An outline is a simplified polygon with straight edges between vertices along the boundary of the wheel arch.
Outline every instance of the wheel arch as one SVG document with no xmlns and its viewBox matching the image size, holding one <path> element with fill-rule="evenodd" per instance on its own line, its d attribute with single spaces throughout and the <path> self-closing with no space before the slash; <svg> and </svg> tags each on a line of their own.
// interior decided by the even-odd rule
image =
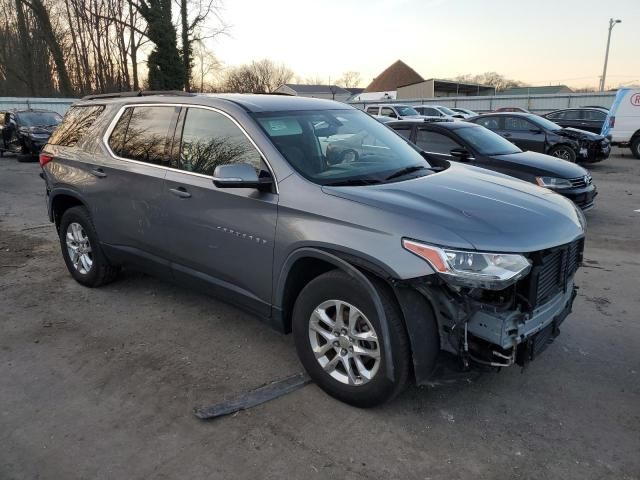
<svg viewBox="0 0 640 480">
<path fill-rule="evenodd" d="M 55 223 L 57 230 L 59 227 L 61 218 L 65 211 L 66 211 L 70 208 L 77 206 L 82 206 L 86 207 L 86 203 L 78 193 L 73 190 L 68 189 L 64 189 L 51 194 L 49 202 L 49 220 Z"/>
</svg>

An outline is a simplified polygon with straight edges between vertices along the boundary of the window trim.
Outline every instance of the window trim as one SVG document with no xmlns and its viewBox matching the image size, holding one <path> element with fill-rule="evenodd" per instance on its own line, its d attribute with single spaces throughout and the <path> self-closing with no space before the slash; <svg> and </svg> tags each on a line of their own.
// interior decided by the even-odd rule
<svg viewBox="0 0 640 480">
<path fill-rule="evenodd" d="M 109 145 L 109 139 L 117 123 L 127 108 L 140 107 L 169 107 L 192 108 L 197 108 L 214 111 L 228 118 L 244 135 L 258 152 L 265 163 L 273 179 L 275 188 L 275 193 L 279 195 L 278 181 L 273 169 L 263 152 L 238 121 L 226 112 L 214 107 L 200 105 L 180 103 L 132 103 L 122 105 L 114 116 L 102 137 L 102 145 L 107 151 L 112 158 L 123 161 L 141 165 L 148 166 L 213 180 L 213 176 L 188 171 L 162 165 L 158 165 L 137 160 L 130 159 L 118 156 L 114 153 Z M 176 139 L 177 127 L 171 140 L 172 149 Z"/>
</svg>

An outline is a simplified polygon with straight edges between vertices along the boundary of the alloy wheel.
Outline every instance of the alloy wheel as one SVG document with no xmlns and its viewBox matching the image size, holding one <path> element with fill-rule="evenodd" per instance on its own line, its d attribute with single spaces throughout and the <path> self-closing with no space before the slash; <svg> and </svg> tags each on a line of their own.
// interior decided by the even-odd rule
<svg viewBox="0 0 640 480">
<path fill-rule="evenodd" d="M 339 300 L 328 300 L 317 306 L 313 311 L 309 320 L 308 332 L 310 344 L 316 359 L 325 372 L 338 381 L 344 384 L 357 386 L 365 384 L 372 380 L 378 371 L 381 360 L 381 350 L 377 334 L 372 324 L 358 308 L 346 302 Z"/>
<path fill-rule="evenodd" d="M 566 149 L 559 149 L 553 152 L 554 157 L 560 158 L 564 160 L 570 160 L 571 156 L 570 152 Z"/>
<path fill-rule="evenodd" d="M 93 263 L 92 248 L 88 237 L 82 226 L 78 222 L 73 222 L 68 225 L 66 233 L 66 244 L 69 257 L 75 269 L 82 274 L 86 274 L 91 270 Z"/>
</svg>

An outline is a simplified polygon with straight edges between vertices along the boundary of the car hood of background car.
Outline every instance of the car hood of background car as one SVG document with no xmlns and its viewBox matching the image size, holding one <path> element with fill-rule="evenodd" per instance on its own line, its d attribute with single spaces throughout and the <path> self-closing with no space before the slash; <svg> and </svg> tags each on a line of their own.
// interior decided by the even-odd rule
<svg viewBox="0 0 640 480">
<path fill-rule="evenodd" d="M 581 216 L 570 201 L 547 189 L 478 168 L 452 163 L 448 170 L 414 179 L 378 185 L 347 187 L 322 187 L 325 193 L 370 206 L 380 215 L 384 211 L 402 219 L 403 231 L 399 234 L 419 240 L 445 246 L 456 246 L 456 240 L 462 238 L 477 250 L 500 252 L 532 252 L 568 243 L 584 235 Z M 435 239 L 432 232 L 450 232 L 451 243 L 440 233 Z"/>
<path fill-rule="evenodd" d="M 601 135 L 587 131 L 568 127 L 566 127 L 553 132 L 559 135 L 575 139 L 585 140 L 600 141 L 605 138 Z"/>
<path fill-rule="evenodd" d="M 582 167 L 571 162 L 547 155 L 531 151 L 502 155 L 495 155 L 490 157 L 501 162 L 510 162 L 523 167 L 523 169 L 534 175 L 543 176 L 552 176 L 558 178 L 564 178 L 566 179 L 583 177 L 588 174 L 587 170 Z"/>
</svg>

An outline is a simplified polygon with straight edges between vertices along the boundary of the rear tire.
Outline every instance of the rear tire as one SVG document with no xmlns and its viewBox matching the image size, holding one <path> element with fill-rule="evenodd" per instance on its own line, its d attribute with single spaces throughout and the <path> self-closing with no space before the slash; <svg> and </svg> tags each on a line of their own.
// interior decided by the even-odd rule
<svg viewBox="0 0 640 480">
<path fill-rule="evenodd" d="M 638 136 L 633 139 L 632 140 L 630 146 L 632 154 L 636 159 L 640 159 L 640 136 Z"/>
<path fill-rule="evenodd" d="M 59 235 L 63 258 L 68 269 L 75 280 L 86 287 L 97 287 L 112 281 L 117 275 L 118 269 L 110 264 L 103 251 L 89 213 L 85 206 L 76 206 L 65 211 L 60 221 L 59 230 Z"/>
<path fill-rule="evenodd" d="M 382 284 L 375 287 L 384 308 L 390 337 L 391 352 L 386 350 L 381 321 L 370 293 L 359 281 L 340 270 L 332 270 L 313 279 L 299 294 L 293 310 L 293 332 L 297 351 L 302 364 L 314 382 L 328 394 L 344 402 L 357 407 L 372 407 L 393 399 L 405 388 L 409 377 L 411 360 L 409 342 L 398 305 L 393 296 Z M 386 363 L 389 354 L 393 355 L 394 381 L 389 379 Z"/>
<path fill-rule="evenodd" d="M 548 154 L 555 157 L 574 163 L 576 162 L 576 154 L 574 150 L 570 147 L 565 145 L 561 145 L 554 147 L 550 150 Z"/>
</svg>

